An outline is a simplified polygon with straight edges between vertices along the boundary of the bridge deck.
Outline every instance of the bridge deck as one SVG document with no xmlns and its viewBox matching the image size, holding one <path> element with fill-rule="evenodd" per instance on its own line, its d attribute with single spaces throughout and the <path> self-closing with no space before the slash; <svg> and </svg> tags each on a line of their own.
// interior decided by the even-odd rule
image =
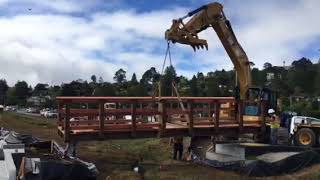
<svg viewBox="0 0 320 180">
<path fill-rule="evenodd" d="M 234 99 L 229 97 L 182 97 L 180 103 L 176 97 L 164 97 L 160 99 L 149 97 L 57 97 L 58 105 L 58 133 L 67 142 L 71 140 L 83 140 L 131 138 L 165 137 L 178 136 L 207 136 L 219 134 L 233 133 L 234 134 L 250 132 L 259 132 L 263 124 L 261 118 L 257 116 L 245 117 L 241 114 L 243 105 L 238 103 L 236 107 Z"/>
</svg>

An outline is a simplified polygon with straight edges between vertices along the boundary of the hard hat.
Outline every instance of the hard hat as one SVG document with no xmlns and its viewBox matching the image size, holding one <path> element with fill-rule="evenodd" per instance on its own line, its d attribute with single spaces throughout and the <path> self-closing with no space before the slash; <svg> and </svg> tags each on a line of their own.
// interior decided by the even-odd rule
<svg viewBox="0 0 320 180">
<path fill-rule="evenodd" d="M 133 170 L 134 172 L 138 173 L 139 171 L 139 167 L 134 167 Z"/>
<path fill-rule="evenodd" d="M 272 114 L 276 112 L 275 111 L 274 109 L 269 109 L 268 112 L 268 114 Z"/>
</svg>

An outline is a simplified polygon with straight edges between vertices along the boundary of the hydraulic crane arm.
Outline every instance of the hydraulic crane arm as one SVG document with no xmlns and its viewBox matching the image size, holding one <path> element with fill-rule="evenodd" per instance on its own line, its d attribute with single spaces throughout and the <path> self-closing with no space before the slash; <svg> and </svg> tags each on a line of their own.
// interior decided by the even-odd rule
<svg viewBox="0 0 320 180">
<path fill-rule="evenodd" d="M 205 47 L 208 49 L 207 41 L 202 39 L 198 39 L 198 33 L 202 31 L 211 26 L 216 32 L 225 49 L 231 60 L 234 66 L 238 76 L 240 92 L 240 99 L 246 99 L 246 93 L 248 89 L 251 85 L 251 76 L 250 63 L 247 56 L 245 52 L 237 40 L 230 23 L 225 16 L 223 10 L 223 6 L 216 2 L 201 7 L 189 13 L 185 16 L 179 19 L 173 21 L 171 28 L 167 30 L 165 36 L 168 41 L 177 42 L 182 44 L 186 44 L 192 46 L 194 50 Z M 183 23 L 183 19 L 188 17 L 192 17 L 186 24 Z"/>
</svg>

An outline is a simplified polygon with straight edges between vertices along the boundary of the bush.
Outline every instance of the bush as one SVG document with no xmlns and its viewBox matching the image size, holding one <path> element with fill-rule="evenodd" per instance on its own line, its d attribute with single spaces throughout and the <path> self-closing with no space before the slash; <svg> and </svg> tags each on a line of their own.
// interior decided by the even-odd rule
<svg viewBox="0 0 320 180">
<path fill-rule="evenodd" d="M 307 116 L 308 116 L 320 119 L 320 111 L 306 111 L 302 113 L 302 115 Z"/>
</svg>

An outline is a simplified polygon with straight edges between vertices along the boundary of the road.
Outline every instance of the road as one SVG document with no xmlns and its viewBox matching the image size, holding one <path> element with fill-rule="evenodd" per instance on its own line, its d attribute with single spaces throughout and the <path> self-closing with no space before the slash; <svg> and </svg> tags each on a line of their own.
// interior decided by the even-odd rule
<svg viewBox="0 0 320 180">
<path fill-rule="evenodd" d="M 16 111 L 16 112 L 20 114 L 32 116 L 39 117 L 41 116 L 40 113 L 28 113 L 24 110 L 26 109 L 20 109 Z"/>
</svg>

